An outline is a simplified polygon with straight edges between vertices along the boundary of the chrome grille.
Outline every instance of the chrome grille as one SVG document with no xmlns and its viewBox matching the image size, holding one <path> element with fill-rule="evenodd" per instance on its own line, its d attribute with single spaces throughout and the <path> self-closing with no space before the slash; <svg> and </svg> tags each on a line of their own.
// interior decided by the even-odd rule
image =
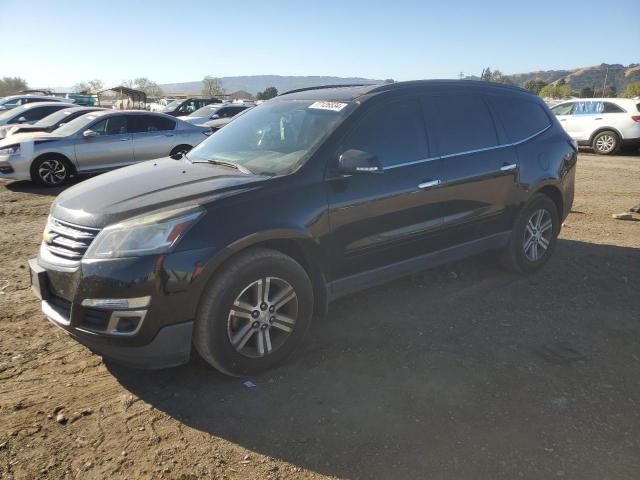
<svg viewBox="0 0 640 480">
<path fill-rule="evenodd" d="M 55 256 L 74 261 L 78 261 L 81 259 L 100 230 L 95 228 L 80 226 L 61 221 L 50 216 L 43 236 L 44 248 L 50 253 Z"/>
</svg>

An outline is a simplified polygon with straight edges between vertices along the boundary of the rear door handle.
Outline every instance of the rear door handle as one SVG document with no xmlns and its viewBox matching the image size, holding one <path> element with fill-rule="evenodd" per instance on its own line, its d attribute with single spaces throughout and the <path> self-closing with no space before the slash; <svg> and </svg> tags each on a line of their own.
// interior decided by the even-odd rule
<svg viewBox="0 0 640 480">
<path fill-rule="evenodd" d="M 164 135 L 167 137 L 172 137 L 175 135 L 173 134 L 169 133 Z"/>
<path fill-rule="evenodd" d="M 500 170 L 504 172 L 509 171 L 515 170 L 517 168 L 517 164 L 504 164 L 504 165 L 500 167 Z"/>
<path fill-rule="evenodd" d="M 423 189 L 427 189 L 438 185 L 442 182 L 438 179 L 434 180 L 431 180 L 423 182 L 419 184 L 418 183 L 418 188 Z"/>
<path fill-rule="evenodd" d="M 121 138 L 120 141 L 128 141 L 131 139 L 129 138 Z"/>
</svg>

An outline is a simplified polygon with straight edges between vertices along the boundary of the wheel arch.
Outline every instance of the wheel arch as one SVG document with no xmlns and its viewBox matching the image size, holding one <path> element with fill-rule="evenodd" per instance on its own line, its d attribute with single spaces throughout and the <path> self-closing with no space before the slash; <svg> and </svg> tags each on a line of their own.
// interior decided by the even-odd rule
<svg viewBox="0 0 640 480">
<path fill-rule="evenodd" d="M 553 201 L 556 206 L 560 220 L 561 219 L 565 218 L 564 205 L 564 199 L 563 194 L 561 190 L 556 184 L 549 183 L 547 185 L 540 186 L 532 191 L 532 195 L 538 193 L 543 194 L 547 196 Z"/>
<path fill-rule="evenodd" d="M 328 310 L 328 289 L 322 260 L 323 256 L 320 247 L 312 237 L 299 231 L 279 229 L 267 232 L 256 233 L 235 241 L 216 255 L 210 264 L 207 282 L 228 262 L 244 251 L 254 248 L 266 248 L 278 251 L 289 256 L 299 263 L 307 273 L 312 283 L 314 294 L 314 315 L 325 316 Z"/>
<path fill-rule="evenodd" d="M 78 173 L 77 168 L 74 162 L 66 155 L 62 153 L 53 151 L 49 152 L 42 153 L 35 157 L 31 163 L 30 167 L 30 171 L 33 176 L 33 167 L 38 160 L 45 158 L 54 158 L 65 161 L 69 166 L 71 170 L 71 175 L 77 175 Z"/>
<path fill-rule="evenodd" d="M 593 142 L 593 141 L 598 134 L 603 132 L 606 131 L 611 131 L 615 133 L 618 137 L 620 141 L 624 140 L 619 130 L 613 127 L 609 126 L 603 126 L 598 128 L 593 132 L 589 138 L 589 146 L 592 146 Z"/>
</svg>

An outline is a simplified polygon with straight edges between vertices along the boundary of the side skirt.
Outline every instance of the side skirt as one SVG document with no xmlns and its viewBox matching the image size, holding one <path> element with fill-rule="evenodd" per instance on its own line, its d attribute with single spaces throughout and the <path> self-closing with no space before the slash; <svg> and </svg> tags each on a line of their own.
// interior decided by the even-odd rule
<svg viewBox="0 0 640 480">
<path fill-rule="evenodd" d="M 375 286 L 424 270 L 490 250 L 500 249 L 506 246 L 511 232 L 507 231 L 492 235 L 420 256 L 412 258 L 340 279 L 334 281 L 328 284 L 329 302 L 345 296 Z"/>
</svg>

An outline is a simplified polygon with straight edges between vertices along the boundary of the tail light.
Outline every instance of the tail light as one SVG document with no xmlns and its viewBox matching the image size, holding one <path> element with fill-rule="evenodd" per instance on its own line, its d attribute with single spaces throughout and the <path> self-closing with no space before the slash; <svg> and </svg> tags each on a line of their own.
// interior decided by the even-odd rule
<svg viewBox="0 0 640 480">
<path fill-rule="evenodd" d="M 636 122 L 640 122 L 640 115 L 635 115 L 631 117 L 632 120 Z"/>
</svg>

